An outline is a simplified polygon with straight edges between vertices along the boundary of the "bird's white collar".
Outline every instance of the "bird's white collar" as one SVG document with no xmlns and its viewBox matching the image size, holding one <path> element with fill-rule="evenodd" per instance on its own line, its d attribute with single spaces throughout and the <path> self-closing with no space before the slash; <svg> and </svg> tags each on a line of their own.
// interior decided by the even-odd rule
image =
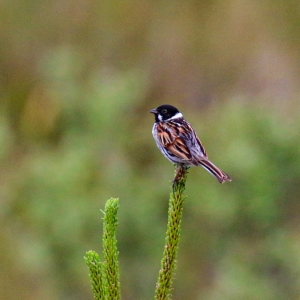
<svg viewBox="0 0 300 300">
<path fill-rule="evenodd" d="M 176 119 L 183 118 L 183 117 L 182 113 L 179 112 L 177 113 L 172 117 L 169 119 L 167 120 L 172 120 Z"/>
<path fill-rule="evenodd" d="M 166 120 L 163 120 L 163 118 L 159 113 L 158 118 L 160 122 L 172 120 L 176 119 L 183 118 L 183 115 L 179 112 L 177 113 L 172 117 Z"/>
</svg>

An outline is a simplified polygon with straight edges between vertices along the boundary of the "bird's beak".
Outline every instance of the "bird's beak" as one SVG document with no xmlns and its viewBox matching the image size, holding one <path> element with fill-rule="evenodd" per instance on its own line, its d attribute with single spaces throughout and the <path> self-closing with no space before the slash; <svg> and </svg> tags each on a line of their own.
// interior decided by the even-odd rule
<svg viewBox="0 0 300 300">
<path fill-rule="evenodd" d="M 151 111 L 150 109 L 150 113 L 157 114 L 158 114 L 158 111 L 156 109 L 152 109 Z"/>
</svg>

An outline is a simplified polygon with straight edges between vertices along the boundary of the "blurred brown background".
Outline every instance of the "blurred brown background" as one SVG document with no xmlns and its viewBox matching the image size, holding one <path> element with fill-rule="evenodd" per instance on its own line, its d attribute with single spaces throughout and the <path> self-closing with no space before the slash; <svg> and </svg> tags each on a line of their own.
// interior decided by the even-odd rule
<svg viewBox="0 0 300 300">
<path fill-rule="evenodd" d="M 112 196 L 120 198 L 118 241 L 123 299 L 152 299 L 163 249 L 166 226 L 168 199 L 174 168 L 156 149 L 151 133 L 153 118 L 148 111 L 165 102 L 177 106 L 197 131 L 212 161 L 233 177 L 233 182 L 222 185 L 201 168 L 192 168 L 188 179 L 176 278 L 174 282 L 173 299 L 223 300 L 228 299 L 275 300 L 300 298 L 300 150 L 299 145 L 300 15 L 300 3 L 296 1 L 246 1 L 238 0 L 216 1 L 107 1 L 85 0 L 65 1 L 24 0 L 0 1 L 0 187 L 0 299 L 68 299 L 72 300 L 93 299 L 84 258 L 85 252 L 92 249 L 101 254 L 102 210 L 106 200 Z"/>
</svg>

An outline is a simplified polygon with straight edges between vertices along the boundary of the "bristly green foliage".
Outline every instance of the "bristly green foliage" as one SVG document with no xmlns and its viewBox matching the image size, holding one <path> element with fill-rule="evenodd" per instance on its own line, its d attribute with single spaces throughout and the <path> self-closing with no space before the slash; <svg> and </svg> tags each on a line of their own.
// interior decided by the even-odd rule
<svg viewBox="0 0 300 300">
<path fill-rule="evenodd" d="M 187 170 L 178 168 L 173 185 L 173 191 L 170 195 L 168 214 L 168 222 L 166 236 L 166 241 L 164 250 L 163 254 L 163 258 L 161 262 L 161 268 L 159 272 L 159 276 L 158 281 L 156 286 L 155 297 L 156 300 L 165 300 L 170 299 L 170 293 L 172 282 L 173 274 L 176 267 L 176 260 L 181 227 L 182 213 L 183 205 L 185 198 L 183 194 L 187 177 Z"/>
<path fill-rule="evenodd" d="M 95 299 L 100 300 L 120 300 L 120 291 L 119 272 L 116 234 L 117 220 L 117 213 L 119 206 L 118 199 L 111 198 L 106 202 L 103 220 L 103 252 L 105 260 L 103 264 L 100 262 L 98 254 L 93 251 L 88 251 L 85 260 L 90 270 L 90 275 Z M 187 169 L 178 167 L 176 175 L 173 184 L 173 191 L 170 195 L 168 214 L 168 219 L 166 243 L 161 263 L 161 267 L 155 293 L 155 299 L 160 300 L 166 300 L 170 299 L 170 293 L 173 275 L 176 265 L 176 260 L 179 240 L 183 205 L 185 198 L 183 194 L 187 177 Z"/>
<path fill-rule="evenodd" d="M 120 288 L 119 275 L 118 256 L 116 235 L 117 217 L 117 213 L 119 206 L 118 199 L 111 198 L 106 202 L 105 209 L 103 232 L 103 250 L 105 261 L 104 266 L 105 276 L 106 278 L 108 299 L 116 300 L 120 299 Z"/>
<path fill-rule="evenodd" d="M 106 299 L 105 296 L 105 284 L 104 282 L 105 278 L 103 275 L 103 266 L 100 261 L 99 257 L 97 253 L 93 251 L 88 251 L 85 257 L 84 258 L 90 270 L 90 275 L 89 275 L 91 279 L 92 287 L 94 295 L 94 298 L 98 300 L 102 300 Z"/>
<path fill-rule="evenodd" d="M 88 251 L 85 260 L 90 270 L 90 276 L 95 300 L 120 300 L 120 288 L 119 275 L 118 256 L 116 235 L 117 219 L 117 213 L 119 206 L 118 199 L 111 198 L 106 202 L 103 220 L 103 250 L 105 261 L 101 264 L 98 254 L 93 251 Z"/>
</svg>

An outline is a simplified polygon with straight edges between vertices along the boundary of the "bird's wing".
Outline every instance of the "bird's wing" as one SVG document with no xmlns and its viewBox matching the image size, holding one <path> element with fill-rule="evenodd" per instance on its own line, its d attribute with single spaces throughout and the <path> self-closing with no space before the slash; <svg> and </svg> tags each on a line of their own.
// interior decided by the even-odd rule
<svg viewBox="0 0 300 300">
<path fill-rule="evenodd" d="M 183 160 L 190 161 L 192 160 L 192 156 L 188 146 L 187 145 L 184 138 L 183 137 L 177 129 L 176 131 L 173 127 L 167 126 L 169 127 L 161 127 L 158 131 L 158 137 L 161 143 L 161 145 L 171 153 L 177 157 Z"/>
<path fill-rule="evenodd" d="M 183 160 L 190 161 L 192 158 L 192 156 L 189 149 L 185 144 L 181 138 L 177 138 L 171 143 L 166 145 L 165 148 L 170 152 Z"/>
<path fill-rule="evenodd" d="M 196 134 L 196 139 L 199 146 L 203 155 L 207 158 L 208 158 L 206 151 L 202 143 Z"/>
<path fill-rule="evenodd" d="M 202 158 L 208 158 L 205 150 L 200 140 L 195 132 L 188 122 L 182 120 L 179 127 L 175 122 L 160 123 L 157 133 L 161 143 L 168 151 L 177 157 L 190 163 L 197 166 Z M 196 151 L 191 151 L 191 149 L 196 149 Z"/>
</svg>

